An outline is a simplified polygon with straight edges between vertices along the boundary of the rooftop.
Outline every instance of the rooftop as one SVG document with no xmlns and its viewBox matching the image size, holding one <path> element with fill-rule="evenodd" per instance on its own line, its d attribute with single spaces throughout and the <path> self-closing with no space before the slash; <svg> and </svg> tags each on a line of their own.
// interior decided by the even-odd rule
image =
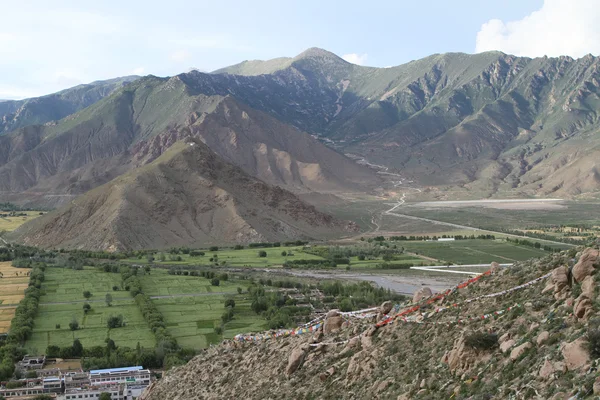
<svg viewBox="0 0 600 400">
<path fill-rule="evenodd" d="M 132 367 L 113 368 L 109 369 L 93 370 L 90 371 L 90 375 L 97 374 L 106 374 L 124 372 L 132 372 L 144 370 L 142 366 L 134 366 Z"/>
</svg>

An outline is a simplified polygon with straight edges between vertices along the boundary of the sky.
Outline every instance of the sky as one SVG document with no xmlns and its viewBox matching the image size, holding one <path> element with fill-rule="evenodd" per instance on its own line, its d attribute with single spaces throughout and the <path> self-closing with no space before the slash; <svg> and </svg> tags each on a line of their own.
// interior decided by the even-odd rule
<svg viewBox="0 0 600 400">
<path fill-rule="evenodd" d="M 521 56 L 568 55 L 577 58 L 589 53 L 600 55 L 600 0 L 384 0 L 368 2 L 353 0 L 312 0 L 294 1 L 268 0 L 170 1 L 106 0 L 100 1 L 40 0 L 16 1 L 0 0 L 2 19 L 0 26 L 0 99 L 18 99 L 52 93 L 78 84 L 127 75 L 144 75 L 171 76 L 193 68 L 209 71 L 250 59 L 267 59 L 284 56 L 292 57 L 311 47 L 320 47 L 331 51 L 356 64 L 383 67 L 397 65 L 435 53 L 452 52 L 472 53 L 491 50 L 498 50 Z"/>
</svg>

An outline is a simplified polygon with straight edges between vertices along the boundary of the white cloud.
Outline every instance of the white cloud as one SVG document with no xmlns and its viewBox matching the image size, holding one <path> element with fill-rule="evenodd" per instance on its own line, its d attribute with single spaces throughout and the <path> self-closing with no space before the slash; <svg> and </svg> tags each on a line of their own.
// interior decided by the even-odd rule
<svg viewBox="0 0 600 400">
<path fill-rule="evenodd" d="M 140 67 L 136 68 L 131 72 L 135 75 L 143 75 L 145 71 L 145 68 L 143 67 Z"/>
<path fill-rule="evenodd" d="M 363 54 L 351 53 L 350 54 L 346 54 L 341 57 L 348 62 L 359 65 L 364 65 L 368 57 L 367 53 Z"/>
<path fill-rule="evenodd" d="M 498 50 L 511 54 L 534 57 L 568 55 L 577 58 L 589 53 L 600 54 L 600 8 L 597 0 L 544 0 L 543 7 L 520 20 L 505 22 L 497 19 L 493 19 L 483 24 L 476 38 L 476 52 Z"/>
</svg>

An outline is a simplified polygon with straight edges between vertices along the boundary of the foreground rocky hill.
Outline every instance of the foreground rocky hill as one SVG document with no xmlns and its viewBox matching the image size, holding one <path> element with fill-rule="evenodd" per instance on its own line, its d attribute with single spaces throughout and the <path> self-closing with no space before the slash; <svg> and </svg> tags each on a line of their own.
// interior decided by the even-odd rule
<svg viewBox="0 0 600 400">
<path fill-rule="evenodd" d="M 170 371 L 144 394 L 143 400 L 230 399 L 234 398 L 267 399 L 293 398 L 300 399 L 543 399 L 592 398 L 600 393 L 600 373 L 597 368 L 600 351 L 600 323 L 598 289 L 600 259 L 597 247 L 578 252 L 574 251 L 518 264 L 511 268 L 501 270 L 494 265 L 490 273 L 445 295 L 421 299 L 429 293 L 424 289 L 415 295 L 413 304 L 399 307 L 400 313 L 384 302 L 378 315 L 369 321 L 342 318 L 331 311 L 317 332 L 294 336 L 247 342 L 228 342 L 207 350 L 185 365 Z"/>
<path fill-rule="evenodd" d="M 290 192 L 275 186 L 271 186 L 247 174 L 241 169 L 223 160 L 198 139 L 188 138 L 169 145 L 168 150 L 148 164 L 135 169 L 75 199 L 65 206 L 27 223 L 11 234 L 10 239 L 38 247 L 49 248 L 87 249 L 115 251 L 120 250 L 165 248 L 175 246 L 199 247 L 214 244 L 260 242 L 305 239 L 323 239 L 351 234 L 357 229 L 355 224 L 339 220 L 318 211 Z M 152 151 L 147 148 L 142 154 Z"/>
</svg>

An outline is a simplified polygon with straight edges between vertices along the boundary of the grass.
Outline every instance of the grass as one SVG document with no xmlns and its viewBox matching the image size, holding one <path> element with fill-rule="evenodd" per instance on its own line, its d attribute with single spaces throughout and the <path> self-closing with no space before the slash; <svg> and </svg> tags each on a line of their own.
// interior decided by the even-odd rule
<svg viewBox="0 0 600 400">
<path fill-rule="evenodd" d="M 25 216 L 18 216 L 0 217 L 0 232 L 5 231 L 9 232 L 14 230 L 26 222 L 36 218 L 40 216 L 40 211 L 24 211 L 19 213 L 28 214 Z M 4 212 L 0 212 L 3 214 L 7 214 Z"/>
<path fill-rule="evenodd" d="M 549 254 L 542 250 L 529 247 L 515 245 L 502 240 L 487 240 L 475 239 L 473 240 L 464 240 L 449 242 L 401 241 L 401 245 L 408 251 L 420 254 L 441 260 L 458 264 L 469 264 L 490 263 L 494 261 L 501 263 L 508 263 L 526 260 L 532 258 L 542 257 Z"/>
<path fill-rule="evenodd" d="M 152 300 L 163 315 L 169 332 L 174 336 L 182 347 L 200 349 L 219 342 L 224 338 L 230 338 L 239 333 L 264 330 L 266 321 L 250 310 L 250 302 L 245 299 L 245 295 L 237 295 L 237 287 L 241 287 L 245 290 L 248 282 L 240 281 L 220 281 L 220 286 L 212 286 L 207 278 L 178 275 L 168 275 L 164 269 L 153 269 L 150 275 L 145 275 L 141 279 L 144 292 L 150 296 L 176 296 L 164 298 L 156 298 Z M 223 337 L 214 333 L 214 327 L 220 325 L 225 299 L 233 296 L 236 302 L 234 319 L 226 324 Z M 187 294 L 201 294 L 200 296 L 183 297 Z"/>
<path fill-rule="evenodd" d="M 32 337 L 26 342 L 26 347 L 30 353 L 43 353 L 48 345 L 68 346 L 76 337 L 80 339 L 84 347 L 103 345 L 106 338 L 110 337 L 119 346 L 128 346 L 134 348 L 139 341 L 142 347 L 154 347 L 155 343 L 154 338 L 129 292 L 122 291 L 114 292 L 111 286 L 120 285 L 120 275 L 100 272 L 92 268 L 86 268 L 81 271 L 58 268 L 46 268 L 45 280 L 42 286 L 43 293 L 36 318 Z M 105 324 L 110 316 L 122 314 L 127 325 L 121 328 L 109 330 Z M 92 311 L 85 315 L 82 307 L 85 301 L 82 294 L 84 290 L 89 290 L 93 295 L 90 301 Z M 70 331 L 69 324 L 74 317 L 79 322 L 80 330 Z M 111 293 L 114 299 L 112 307 L 107 306 L 104 300 L 105 293 Z M 60 324 L 60 329 L 56 329 L 56 324 Z"/>
<path fill-rule="evenodd" d="M 227 266 L 241 267 L 245 266 L 252 267 L 266 267 L 281 266 L 286 260 L 303 259 L 323 259 L 320 257 L 304 252 L 302 246 L 295 246 L 293 247 L 278 247 L 262 249 L 243 249 L 240 250 L 226 249 L 215 251 L 204 250 L 206 254 L 202 256 L 191 257 L 185 254 L 180 254 L 182 261 L 170 261 L 168 252 L 165 255 L 167 260 L 163 262 L 159 261 L 159 254 L 155 255 L 155 264 L 161 264 L 184 265 L 207 265 L 212 264 L 209 259 L 216 255 L 219 263 L 226 262 Z M 145 258 L 133 258 L 125 260 L 134 263 L 148 263 Z M 263 250 L 267 253 L 267 257 L 259 257 L 258 252 Z M 294 254 L 293 256 L 281 256 L 282 251 L 290 252 Z"/>
</svg>

